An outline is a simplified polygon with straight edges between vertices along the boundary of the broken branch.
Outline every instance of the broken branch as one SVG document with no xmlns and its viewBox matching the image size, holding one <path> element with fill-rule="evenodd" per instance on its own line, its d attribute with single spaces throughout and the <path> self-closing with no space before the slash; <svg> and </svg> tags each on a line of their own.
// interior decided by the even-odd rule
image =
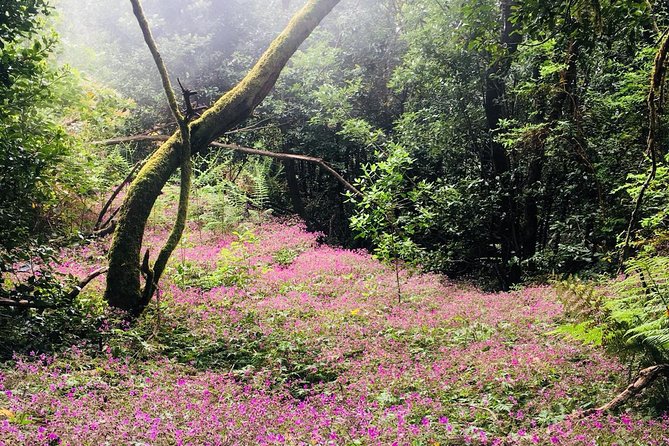
<svg viewBox="0 0 669 446">
<path fill-rule="evenodd" d="M 87 285 L 93 280 L 99 276 L 107 272 L 108 268 L 104 267 L 98 269 L 94 271 L 85 278 L 80 281 L 78 285 L 74 287 L 74 289 L 67 294 L 68 299 L 72 299 L 76 298 Z"/>
<path fill-rule="evenodd" d="M 238 152 L 252 155 L 268 157 L 285 160 L 293 160 L 314 163 L 320 166 L 334 177 L 348 190 L 356 195 L 361 196 L 361 192 L 321 158 L 297 154 L 278 152 L 274 152 L 250 148 L 237 145 L 212 142 L 210 146 L 232 150 Z M 170 136 L 162 135 L 136 135 L 125 138 L 117 138 L 112 140 L 98 141 L 97 144 L 106 145 L 119 144 L 124 142 L 133 141 L 135 142 L 147 140 L 156 141 L 167 141 Z"/>
<path fill-rule="evenodd" d="M 102 238 L 113 233 L 116 228 L 116 221 L 109 220 L 107 224 L 103 225 L 102 228 L 94 232 L 93 232 L 92 236 L 96 238 Z M 120 208 L 114 212 L 110 218 L 114 217 Z"/>
<path fill-rule="evenodd" d="M 584 412 L 582 416 L 588 416 L 600 412 L 607 412 L 615 410 L 655 382 L 655 380 L 661 376 L 669 376 L 669 364 L 662 364 L 649 367 L 642 370 L 628 387 L 609 402 L 598 408 L 589 410 Z"/>
</svg>

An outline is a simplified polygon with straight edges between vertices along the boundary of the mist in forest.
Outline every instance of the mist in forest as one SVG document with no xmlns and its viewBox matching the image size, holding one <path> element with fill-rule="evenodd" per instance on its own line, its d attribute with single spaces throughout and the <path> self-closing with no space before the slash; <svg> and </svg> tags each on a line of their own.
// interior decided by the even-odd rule
<svg viewBox="0 0 669 446">
<path fill-rule="evenodd" d="M 304 2 L 285 0 L 198 0 L 194 1 L 148 0 L 143 5 L 153 33 L 171 76 L 180 79 L 191 89 L 199 91 L 198 102 L 209 105 L 238 82 L 301 6 Z M 83 2 L 72 0 L 57 0 L 54 4 L 57 14 L 56 24 L 62 44 L 59 54 L 59 60 L 79 70 L 85 77 L 115 89 L 124 96 L 132 99 L 140 105 L 161 107 L 167 112 L 158 75 L 143 40 L 129 1 L 94 0 Z M 321 25 L 314 35 L 303 44 L 302 51 L 315 42 L 327 42 L 331 46 L 347 49 L 359 46 L 353 51 L 358 55 L 377 51 L 378 44 L 372 36 L 384 28 L 378 25 L 392 16 L 373 0 L 343 2 Z"/>
<path fill-rule="evenodd" d="M 108 444 L 357 444 L 666 445 L 669 426 L 669 162 L 668 100 L 669 10 L 665 1 L 389 0 L 1 0 L 0 9 L 0 441 L 3 445 Z"/>
<path fill-rule="evenodd" d="M 251 63 L 285 24 L 294 10 L 280 1 L 214 1 L 200 0 L 191 2 L 151 0 L 143 4 L 161 52 L 171 73 L 198 88 L 208 88 L 210 95 L 225 90 L 237 80 L 236 72 L 240 72 Z M 62 42 L 61 61 L 137 100 L 159 93 L 160 83 L 132 12 L 130 2 L 97 0 L 82 2 L 74 0 L 61 0 L 56 3 L 58 14 L 57 26 Z"/>
</svg>

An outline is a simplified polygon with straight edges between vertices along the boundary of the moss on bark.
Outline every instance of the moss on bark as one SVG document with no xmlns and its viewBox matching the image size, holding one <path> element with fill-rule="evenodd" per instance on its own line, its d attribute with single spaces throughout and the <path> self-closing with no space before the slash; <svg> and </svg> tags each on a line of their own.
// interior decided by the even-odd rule
<svg viewBox="0 0 669 446">
<path fill-rule="evenodd" d="M 154 153 L 140 171 L 130 187 L 121 209 L 117 227 L 113 237 L 109 255 L 109 269 L 105 294 L 105 298 L 111 306 L 134 312 L 141 310 L 142 304 L 142 297 L 140 281 L 140 255 L 146 223 L 155 202 L 166 182 L 179 165 L 180 137 L 176 133 Z"/>
<path fill-rule="evenodd" d="M 188 126 L 185 123 L 182 141 L 181 156 L 181 180 L 179 202 L 177 216 L 174 226 L 164 246 L 161 250 L 154 266 L 150 282 L 147 278 L 147 283 L 143 295 L 142 306 L 147 305 L 150 300 L 161 277 L 164 271 L 168 261 L 180 241 L 186 226 L 188 213 L 189 201 L 192 179 L 192 169 L 190 139 L 190 134 Z"/>
<path fill-rule="evenodd" d="M 140 280 L 140 265 L 141 249 L 146 222 L 158 196 L 166 183 L 181 163 L 181 139 L 178 131 L 152 155 L 132 183 L 123 204 L 109 254 L 109 269 L 105 293 L 105 298 L 111 306 L 135 313 L 141 312 L 145 304 L 142 294 Z M 264 99 L 274 85 L 281 71 L 289 59 L 313 30 L 340 0 L 310 0 L 293 18 L 286 28 L 275 40 L 253 68 L 238 85 L 219 99 L 216 103 L 191 125 L 191 153 L 197 153 L 205 148 L 218 137 L 248 117 L 256 106 Z"/>
</svg>

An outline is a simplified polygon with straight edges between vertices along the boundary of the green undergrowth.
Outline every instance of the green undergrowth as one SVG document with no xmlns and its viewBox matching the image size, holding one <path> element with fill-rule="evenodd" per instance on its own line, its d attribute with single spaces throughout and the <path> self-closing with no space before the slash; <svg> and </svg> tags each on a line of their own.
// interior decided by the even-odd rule
<svg viewBox="0 0 669 446">
<path fill-rule="evenodd" d="M 628 380 L 643 368 L 669 361 L 669 290 L 668 271 L 669 259 L 664 257 L 629 260 L 625 276 L 617 281 L 587 282 L 575 277 L 556 283 L 555 290 L 565 309 L 562 323 L 550 333 L 568 337 L 582 343 L 605 347 L 610 353 L 622 359 L 626 365 Z M 669 403 L 669 387 L 665 380 L 660 379 L 650 392 L 649 403 L 661 412 Z"/>
</svg>

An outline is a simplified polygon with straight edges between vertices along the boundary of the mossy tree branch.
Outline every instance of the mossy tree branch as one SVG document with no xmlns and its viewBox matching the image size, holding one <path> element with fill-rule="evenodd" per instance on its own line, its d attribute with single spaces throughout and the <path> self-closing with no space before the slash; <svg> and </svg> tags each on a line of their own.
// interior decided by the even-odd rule
<svg viewBox="0 0 669 446">
<path fill-rule="evenodd" d="M 136 18 L 143 34 L 144 39 L 151 53 L 160 75 L 164 91 L 168 100 L 170 108 L 176 121 L 181 125 L 185 120 L 179 109 L 175 94 L 170 81 L 168 71 L 152 35 L 150 27 L 144 13 L 140 0 L 130 0 Z"/>
<path fill-rule="evenodd" d="M 181 131 L 172 135 L 149 159 L 130 186 L 121 210 L 117 227 L 109 253 L 109 267 L 105 297 L 111 306 L 137 313 L 141 312 L 146 304 L 140 285 L 140 266 L 141 248 L 146 222 L 153 206 L 162 189 L 174 171 L 181 166 L 182 156 Z M 191 155 L 204 149 L 218 137 L 246 119 L 269 92 L 289 59 L 325 16 L 338 4 L 340 0 L 309 0 L 274 41 L 252 69 L 234 88 L 224 95 L 199 118 L 190 124 Z"/>
<path fill-rule="evenodd" d="M 134 13 L 161 77 L 163 88 L 167 97 L 171 111 L 179 127 L 181 150 L 181 159 L 180 172 L 181 180 L 179 201 L 176 221 L 165 244 L 159 254 L 152 271 L 148 265 L 148 253 L 145 272 L 147 278 L 140 307 L 146 306 L 150 300 L 154 292 L 171 255 L 176 248 L 183 234 L 187 220 L 189 200 L 192 178 L 191 145 L 188 118 L 180 112 L 175 93 L 172 87 L 167 69 L 158 49 L 143 11 L 140 0 L 130 0 L 132 4 Z"/>
<path fill-rule="evenodd" d="M 667 59 L 669 55 L 669 29 L 667 29 L 663 35 L 654 60 L 653 70 L 651 74 L 650 87 L 649 93 L 647 99 L 647 104 L 649 112 L 649 127 L 647 139 L 647 152 L 651 159 L 651 170 L 641 188 L 637 197 L 628 225 L 620 259 L 620 269 L 622 270 L 623 264 L 630 255 L 632 238 L 638 222 L 641 209 L 646 192 L 656 175 L 658 159 L 661 155 L 662 151 L 658 148 L 657 135 L 660 122 L 660 112 L 664 96 L 664 84 L 666 77 L 666 69 Z"/>
</svg>

